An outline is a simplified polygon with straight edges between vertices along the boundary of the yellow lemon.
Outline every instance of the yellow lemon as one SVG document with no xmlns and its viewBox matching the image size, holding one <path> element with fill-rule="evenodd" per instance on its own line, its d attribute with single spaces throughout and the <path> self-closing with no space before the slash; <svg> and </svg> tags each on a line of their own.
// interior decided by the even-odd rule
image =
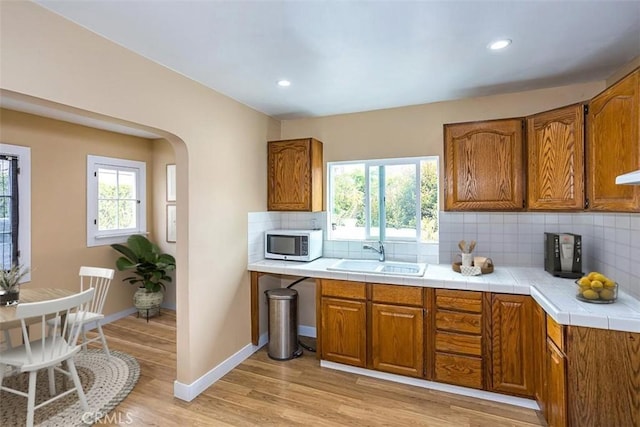
<svg viewBox="0 0 640 427">
<path fill-rule="evenodd" d="M 592 282 L 591 280 L 591 289 L 597 291 L 603 290 L 604 286 L 602 282 L 597 280 L 593 280 Z"/>
<path fill-rule="evenodd" d="M 609 289 L 603 289 L 600 293 L 599 295 L 602 300 L 606 300 L 608 301 L 614 299 L 615 295 L 614 291 Z"/>
<path fill-rule="evenodd" d="M 583 291 L 582 296 L 587 299 L 592 300 L 596 300 L 599 298 L 599 294 L 596 292 L 590 289 L 586 289 L 588 290 Z"/>
<path fill-rule="evenodd" d="M 591 281 L 586 275 L 578 280 L 578 284 L 582 287 L 590 287 L 591 285 Z"/>
<path fill-rule="evenodd" d="M 609 279 L 608 279 L 603 282 L 604 287 L 610 289 L 615 287 L 615 282 Z"/>
<path fill-rule="evenodd" d="M 598 273 L 594 275 L 594 279 L 591 280 L 596 280 L 601 282 L 604 283 L 607 279 L 608 281 L 607 277 L 600 273 Z"/>
<path fill-rule="evenodd" d="M 590 272 L 587 277 L 591 280 L 595 280 L 596 275 L 601 274 L 597 272 Z"/>
</svg>

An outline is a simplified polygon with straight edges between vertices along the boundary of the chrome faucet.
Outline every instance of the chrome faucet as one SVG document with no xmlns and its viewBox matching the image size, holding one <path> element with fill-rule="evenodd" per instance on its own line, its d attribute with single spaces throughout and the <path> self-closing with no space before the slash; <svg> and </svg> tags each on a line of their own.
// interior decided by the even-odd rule
<svg viewBox="0 0 640 427">
<path fill-rule="evenodd" d="M 380 248 L 376 249 L 376 248 L 372 246 L 367 244 L 363 245 L 363 249 L 369 249 L 374 251 L 378 253 L 379 255 L 379 261 L 384 263 L 385 259 L 385 250 L 382 241 L 379 241 L 378 243 Z"/>
</svg>

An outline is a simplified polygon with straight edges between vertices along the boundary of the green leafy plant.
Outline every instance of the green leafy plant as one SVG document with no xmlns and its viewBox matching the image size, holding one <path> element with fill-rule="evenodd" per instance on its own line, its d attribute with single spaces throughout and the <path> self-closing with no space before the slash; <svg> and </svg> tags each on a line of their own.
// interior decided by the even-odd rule
<svg viewBox="0 0 640 427">
<path fill-rule="evenodd" d="M 150 241 L 145 236 L 139 235 L 132 235 L 127 240 L 127 245 L 117 244 L 112 244 L 111 247 L 123 255 L 116 262 L 116 267 L 121 271 L 130 270 L 137 275 L 124 278 L 123 281 L 127 281 L 131 284 L 140 286 L 150 292 L 157 292 L 165 289 L 165 282 L 173 281 L 167 272 L 175 269 L 175 258 L 171 255 L 161 252 L 158 246 Z"/>
<path fill-rule="evenodd" d="M 0 269 L 0 288 L 8 292 L 15 292 L 20 282 L 20 279 L 26 275 L 29 271 L 29 268 L 16 264 L 14 264 L 9 270 Z"/>
</svg>

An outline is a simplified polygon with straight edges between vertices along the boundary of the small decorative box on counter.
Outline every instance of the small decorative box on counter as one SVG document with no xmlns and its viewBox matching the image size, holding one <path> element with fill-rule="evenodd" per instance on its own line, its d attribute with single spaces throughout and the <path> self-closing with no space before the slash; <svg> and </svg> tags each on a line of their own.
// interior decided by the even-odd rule
<svg viewBox="0 0 640 427">
<path fill-rule="evenodd" d="M 494 266 L 493 261 L 489 258 L 479 257 L 475 257 L 472 266 L 463 266 L 461 261 L 457 261 L 452 264 L 452 269 L 457 272 L 463 275 L 468 276 L 484 274 L 491 274 L 494 270 Z M 478 258 L 478 262 L 474 261 Z M 482 260 L 482 264 L 480 264 L 480 260 Z"/>
</svg>

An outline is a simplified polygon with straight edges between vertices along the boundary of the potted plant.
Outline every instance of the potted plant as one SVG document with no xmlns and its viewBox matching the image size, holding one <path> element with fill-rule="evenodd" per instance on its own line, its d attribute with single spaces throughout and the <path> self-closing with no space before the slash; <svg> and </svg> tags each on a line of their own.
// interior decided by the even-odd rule
<svg viewBox="0 0 640 427">
<path fill-rule="evenodd" d="M 136 276 L 130 276 L 123 279 L 131 284 L 140 286 L 134 295 L 134 305 L 140 314 L 148 318 L 158 314 L 163 298 L 163 292 L 166 288 L 164 284 L 172 281 L 167 272 L 175 269 L 175 258 L 171 255 L 161 252 L 160 248 L 142 235 L 132 235 L 127 240 L 127 244 L 112 244 L 111 247 L 123 255 L 115 261 L 117 269 L 121 271 L 130 270 Z"/>
<path fill-rule="evenodd" d="M 0 269 L 0 305 L 12 305 L 18 303 L 19 297 L 19 286 L 20 280 L 28 273 L 29 269 L 26 267 L 16 264 L 14 264 L 9 270 Z"/>
</svg>

